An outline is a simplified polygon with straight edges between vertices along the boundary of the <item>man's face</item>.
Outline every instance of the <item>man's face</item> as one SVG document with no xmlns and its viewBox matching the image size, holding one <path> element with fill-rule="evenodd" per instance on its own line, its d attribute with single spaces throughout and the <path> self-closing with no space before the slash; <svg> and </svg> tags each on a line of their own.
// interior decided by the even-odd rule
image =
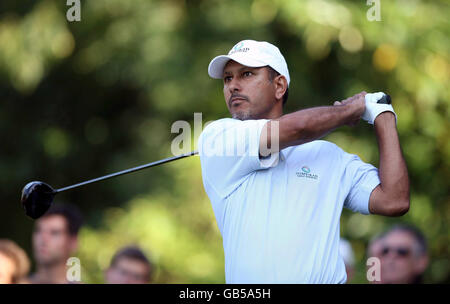
<svg viewBox="0 0 450 304">
<path fill-rule="evenodd" d="M 275 84 L 269 80 L 269 72 L 266 67 L 254 68 L 244 66 L 230 59 L 224 68 L 223 76 L 224 86 L 224 97 L 228 108 L 233 118 L 242 120 L 267 118 L 275 104 L 276 100 L 275 95 Z"/>
<path fill-rule="evenodd" d="M 43 265 L 52 265 L 60 263 L 64 263 L 69 258 L 71 253 L 76 249 L 76 237 L 70 236 L 67 226 L 66 220 L 63 216 L 57 215 L 52 215 L 41 218 L 36 222 L 35 229 L 33 233 L 33 249 L 35 258 L 38 264 Z"/>
<path fill-rule="evenodd" d="M 111 284 L 144 284 L 148 283 L 149 272 L 150 270 L 147 264 L 139 260 L 123 257 L 118 259 L 115 265 L 109 268 L 106 273 L 106 283 Z"/>
<path fill-rule="evenodd" d="M 412 235 L 410 233 L 402 231 L 394 231 L 383 237 L 383 248 L 381 254 L 381 277 L 382 283 L 393 284 L 405 284 L 412 283 L 416 276 L 423 273 L 426 267 L 426 256 L 419 253 L 416 242 Z"/>
<path fill-rule="evenodd" d="M 0 271 L 0 284 L 9 284 L 13 283 L 13 275 L 15 271 L 15 264 L 12 259 L 5 255 L 0 252 L 0 266 L 1 264 Z"/>
</svg>

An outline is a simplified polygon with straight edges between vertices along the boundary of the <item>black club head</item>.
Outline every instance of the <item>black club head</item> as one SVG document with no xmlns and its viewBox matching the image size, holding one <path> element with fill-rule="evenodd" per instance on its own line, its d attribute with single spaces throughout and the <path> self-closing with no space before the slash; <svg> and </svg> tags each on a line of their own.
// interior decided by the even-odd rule
<svg viewBox="0 0 450 304">
<path fill-rule="evenodd" d="M 382 104 L 391 104 L 391 99 L 390 95 L 385 94 L 377 103 Z"/>
<path fill-rule="evenodd" d="M 24 187 L 22 191 L 21 202 L 27 216 L 31 217 L 32 219 L 36 219 L 42 216 L 50 207 L 53 201 L 54 196 L 56 192 L 51 186 L 43 182 L 38 181 L 34 181 L 29 183 Z"/>
</svg>

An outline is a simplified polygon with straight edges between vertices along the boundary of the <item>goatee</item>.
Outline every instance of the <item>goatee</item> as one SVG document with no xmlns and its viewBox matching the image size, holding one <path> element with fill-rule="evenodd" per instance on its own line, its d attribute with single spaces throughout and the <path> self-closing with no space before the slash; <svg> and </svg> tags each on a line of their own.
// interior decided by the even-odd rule
<svg viewBox="0 0 450 304">
<path fill-rule="evenodd" d="M 241 112 L 236 112 L 232 114 L 232 118 L 244 121 L 242 120 L 247 120 L 252 119 L 252 115 L 251 115 L 250 111 L 243 111 Z"/>
</svg>

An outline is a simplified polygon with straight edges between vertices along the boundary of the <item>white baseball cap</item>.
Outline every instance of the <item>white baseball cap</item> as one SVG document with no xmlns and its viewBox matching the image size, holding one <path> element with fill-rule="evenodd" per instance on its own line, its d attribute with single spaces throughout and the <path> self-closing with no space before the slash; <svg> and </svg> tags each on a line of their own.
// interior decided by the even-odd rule
<svg viewBox="0 0 450 304">
<path fill-rule="evenodd" d="M 209 76 L 215 79 L 222 79 L 223 75 L 223 69 L 229 60 L 233 60 L 245 66 L 252 67 L 258 67 L 269 66 L 286 78 L 289 87 L 290 78 L 287 64 L 283 56 L 277 47 L 265 41 L 244 40 L 239 42 L 229 51 L 228 55 L 220 55 L 211 60 L 208 69 Z"/>
</svg>

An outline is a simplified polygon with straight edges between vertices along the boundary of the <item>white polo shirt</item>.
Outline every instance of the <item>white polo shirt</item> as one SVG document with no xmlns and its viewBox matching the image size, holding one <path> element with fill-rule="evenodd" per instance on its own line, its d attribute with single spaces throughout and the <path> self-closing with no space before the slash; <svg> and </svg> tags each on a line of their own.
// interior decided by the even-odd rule
<svg viewBox="0 0 450 304">
<path fill-rule="evenodd" d="M 206 127 L 199 138 L 199 147 L 203 181 L 205 190 L 211 201 L 219 229 L 222 235 L 225 258 L 226 283 L 346 283 L 345 265 L 339 253 L 340 225 L 340 215 L 344 206 L 356 212 L 369 215 L 368 203 L 371 192 L 380 182 L 377 168 L 361 161 L 358 156 L 346 153 L 336 145 L 326 141 L 318 140 L 305 144 L 286 148 L 269 159 L 259 159 L 259 142 L 261 130 L 268 120 L 239 120 L 227 118 L 215 121 Z"/>
</svg>

